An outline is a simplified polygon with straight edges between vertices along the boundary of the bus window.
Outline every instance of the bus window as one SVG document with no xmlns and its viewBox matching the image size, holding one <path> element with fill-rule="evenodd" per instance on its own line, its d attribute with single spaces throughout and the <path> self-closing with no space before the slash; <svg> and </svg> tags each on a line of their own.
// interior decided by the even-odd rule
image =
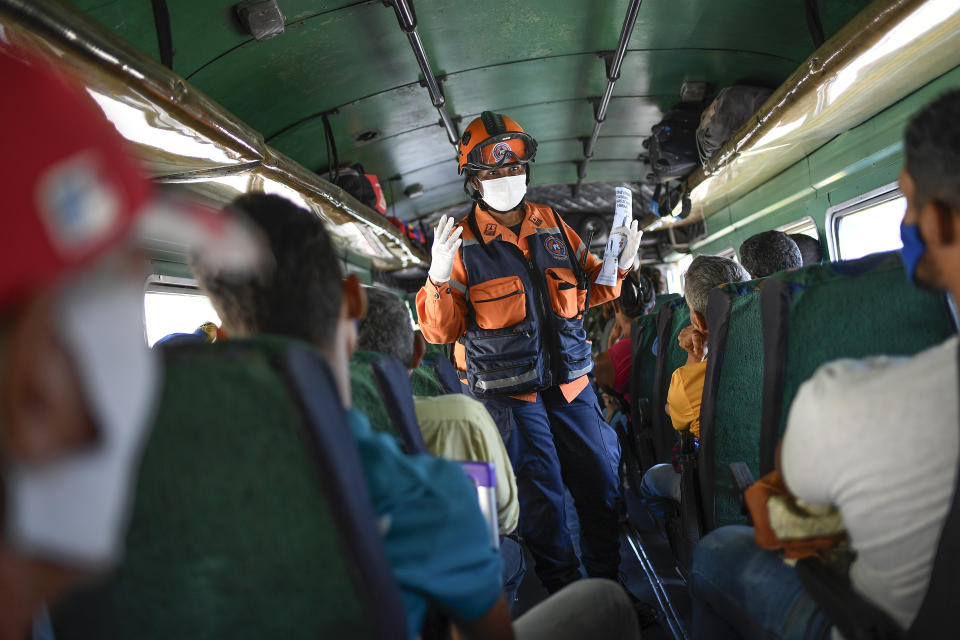
<svg viewBox="0 0 960 640">
<path fill-rule="evenodd" d="M 693 255 L 686 254 L 677 260 L 663 265 L 663 271 L 666 275 L 667 293 L 683 293 L 683 276 L 693 260 Z"/>
<path fill-rule="evenodd" d="M 717 253 L 716 256 L 726 258 L 734 261 L 739 263 L 739 259 L 736 250 L 732 247 L 728 247 L 728 248 Z"/>
<path fill-rule="evenodd" d="M 152 347 L 158 340 L 172 333 L 192 333 L 205 322 L 214 322 L 219 325 L 220 319 L 206 296 L 194 286 L 173 286 L 151 282 L 146 289 L 144 300 L 145 323 L 147 344 Z"/>
<path fill-rule="evenodd" d="M 812 216 L 808 216 L 803 218 L 782 226 L 776 229 L 789 235 L 803 234 L 819 241 L 819 235 L 816 224 Z"/>
<path fill-rule="evenodd" d="M 848 260 L 855 259 L 874 253 L 899 249 L 902 245 L 899 228 L 906 208 L 906 200 L 898 189 L 889 189 L 877 195 L 867 194 L 867 198 L 862 198 L 849 204 L 845 203 L 830 209 L 827 214 L 826 225 L 830 232 L 829 240 L 831 257 L 835 260 Z"/>
</svg>

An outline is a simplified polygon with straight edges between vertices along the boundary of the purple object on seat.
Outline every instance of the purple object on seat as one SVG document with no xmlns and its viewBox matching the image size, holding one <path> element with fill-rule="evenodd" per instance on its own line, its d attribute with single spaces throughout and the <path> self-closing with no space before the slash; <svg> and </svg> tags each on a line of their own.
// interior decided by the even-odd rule
<svg viewBox="0 0 960 640">
<path fill-rule="evenodd" d="M 495 468 L 491 462 L 461 461 L 460 463 L 465 473 L 473 482 L 477 489 L 479 506 L 487 522 L 493 548 L 499 548 L 499 528 L 495 488 L 497 487 Z"/>
</svg>

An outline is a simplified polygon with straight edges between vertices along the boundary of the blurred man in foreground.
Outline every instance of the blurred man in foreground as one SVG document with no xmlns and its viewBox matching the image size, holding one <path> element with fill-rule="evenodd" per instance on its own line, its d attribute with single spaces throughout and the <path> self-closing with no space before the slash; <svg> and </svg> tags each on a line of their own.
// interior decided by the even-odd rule
<svg viewBox="0 0 960 640">
<path fill-rule="evenodd" d="M 0 147 L 0 172 L 4 188 L 4 232 L 0 237 L 0 451 L 2 457 L 3 533 L 0 543 L 0 638 L 25 638 L 35 612 L 83 576 L 108 569 L 122 556 L 124 536 L 138 461 L 149 423 L 160 376 L 158 361 L 144 342 L 143 311 L 144 263 L 133 239 L 171 227 L 152 203 L 151 188 L 121 139 L 90 98 L 52 67 L 17 50 L 0 46 L 0 76 L 11 89 L 0 102 L 0 120 L 6 124 Z"/>
</svg>

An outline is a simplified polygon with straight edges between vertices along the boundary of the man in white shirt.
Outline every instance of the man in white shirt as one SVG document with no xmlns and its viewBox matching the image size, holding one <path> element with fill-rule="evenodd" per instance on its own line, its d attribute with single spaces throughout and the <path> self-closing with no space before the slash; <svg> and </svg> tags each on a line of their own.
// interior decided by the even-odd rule
<svg viewBox="0 0 960 640">
<path fill-rule="evenodd" d="M 904 630 L 910 628 L 926 593 L 935 555 L 956 482 L 960 428 L 957 401 L 957 337 L 952 338 L 910 358 L 875 358 L 837 361 L 823 366 L 800 388 L 791 408 L 782 445 L 781 467 L 787 487 L 800 501 L 838 507 L 857 558 L 849 571 L 854 590 L 890 615 Z M 769 638 L 826 638 L 832 633 L 829 621 L 803 588 L 793 569 L 783 563 L 777 554 L 756 547 L 751 527 L 724 527 L 705 537 L 696 550 L 691 583 L 694 599 L 694 636 L 708 638 L 762 637 Z M 918 287 L 960 293 L 960 91 L 954 90 L 930 104 L 912 119 L 905 134 L 905 164 L 899 183 L 908 203 L 901 228 L 904 245 L 902 255 L 908 276 Z"/>
</svg>

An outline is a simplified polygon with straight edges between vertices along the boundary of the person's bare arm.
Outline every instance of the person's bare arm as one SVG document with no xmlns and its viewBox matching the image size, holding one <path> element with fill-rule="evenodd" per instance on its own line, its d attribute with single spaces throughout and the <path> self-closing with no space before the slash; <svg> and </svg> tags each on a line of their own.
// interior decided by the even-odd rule
<svg viewBox="0 0 960 640">
<path fill-rule="evenodd" d="M 612 388 L 614 383 L 614 369 L 611 358 L 607 352 L 602 352 L 594 360 L 594 375 L 598 385 L 602 388 Z"/>
<path fill-rule="evenodd" d="M 500 597 L 495 604 L 485 615 L 478 619 L 470 622 L 459 621 L 454 623 L 452 629 L 452 640 L 515 640 L 512 623 L 512 619 L 505 595 L 501 593 Z"/>
</svg>

